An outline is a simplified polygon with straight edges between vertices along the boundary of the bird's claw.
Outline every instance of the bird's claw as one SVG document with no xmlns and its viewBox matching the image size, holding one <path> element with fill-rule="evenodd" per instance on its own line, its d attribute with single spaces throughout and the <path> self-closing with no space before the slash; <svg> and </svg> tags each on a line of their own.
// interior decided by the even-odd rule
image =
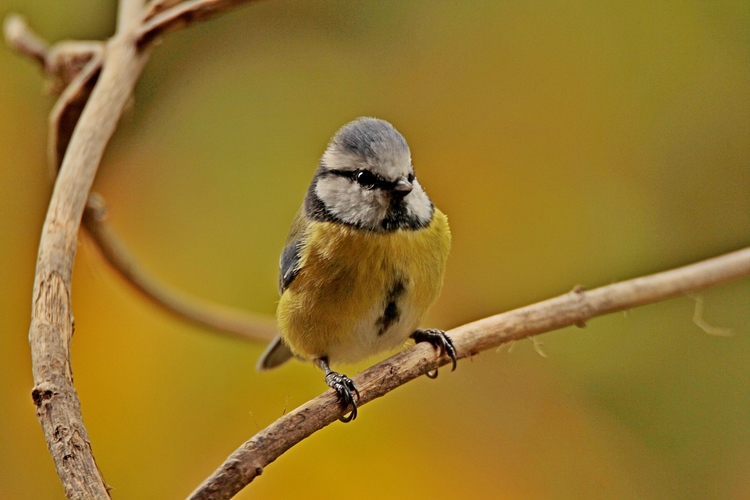
<svg viewBox="0 0 750 500">
<path fill-rule="evenodd" d="M 435 329 L 418 329 L 412 334 L 412 338 L 417 342 L 428 342 L 439 350 L 439 356 L 447 354 L 450 358 L 452 362 L 452 372 L 457 368 L 457 354 L 452 340 L 443 330 Z M 427 377 L 433 379 L 437 378 L 438 374 L 437 367 L 434 371 L 426 373 Z"/>
<path fill-rule="evenodd" d="M 357 416 L 357 401 L 360 397 L 359 391 L 353 381 L 345 375 L 331 371 L 326 374 L 325 381 L 327 385 L 336 391 L 340 402 L 345 408 L 351 405 L 352 409 L 348 416 L 343 416 L 338 419 L 345 423 L 355 420 Z"/>
</svg>

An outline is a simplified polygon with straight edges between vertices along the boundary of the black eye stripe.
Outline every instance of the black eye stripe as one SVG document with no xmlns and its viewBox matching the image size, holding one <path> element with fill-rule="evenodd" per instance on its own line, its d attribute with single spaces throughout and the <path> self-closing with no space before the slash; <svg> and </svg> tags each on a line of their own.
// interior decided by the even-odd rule
<svg viewBox="0 0 750 500">
<path fill-rule="evenodd" d="M 338 170 L 332 169 L 327 171 L 330 174 L 350 179 L 351 181 L 360 183 L 363 187 L 370 188 L 374 188 L 384 190 L 395 190 L 396 182 L 387 181 L 378 175 L 366 170 Z M 368 173 L 367 178 L 362 183 L 357 177 L 362 173 Z"/>
</svg>

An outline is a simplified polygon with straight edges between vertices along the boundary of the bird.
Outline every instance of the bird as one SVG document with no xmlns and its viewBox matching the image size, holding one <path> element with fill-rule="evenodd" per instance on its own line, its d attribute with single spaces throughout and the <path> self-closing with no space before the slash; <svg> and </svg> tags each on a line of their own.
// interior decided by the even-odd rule
<svg viewBox="0 0 750 500">
<path fill-rule="evenodd" d="M 440 294 L 451 244 L 451 235 L 446 215 L 436 208 L 416 178 L 407 141 L 388 121 L 362 116 L 341 127 L 330 140 L 293 222 L 280 257 L 278 283 L 280 298 L 277 309 L 278 335 L 273 339 L 259 359 L 257 368 L 262 371 L 277 367 L 294 357 L 313 363 L 324 372 L 327 385 L 336 391 L 340 404 L 351 411 L 339 419 L 346 423 L 357 418 L 358 388 L 349 377 L 331 369 L 331 365 L 354 363 L 373 355 L 403 346 L 408 339 L 432 344 L 441 356 L 447 353 L 455 371 L 457 360 L 456 350 L 451 338 L 440 329 L 420 329 L 419 325 Z M 426 373 L 431 379 L 437 376 L 437 370 Z"/>
</svg>

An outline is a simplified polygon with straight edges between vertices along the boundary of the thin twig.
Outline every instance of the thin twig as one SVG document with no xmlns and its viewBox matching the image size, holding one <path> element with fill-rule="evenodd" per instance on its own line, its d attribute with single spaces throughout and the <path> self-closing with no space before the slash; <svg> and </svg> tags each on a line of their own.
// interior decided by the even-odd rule
<svg viewBox="0 0 750 500">
<path fill-rule="evenodd" d="M 149 43 L 164 33 L 184 27 L 196 21 L 202 21 L 239 6 L 256 0 L 189 0 L 179 3 L 145 20 L 138 32 L 137 37 L 139 44 Z"/>
<path fill-rule="evenodd" d="M 158 14 L 180 3 L 185 0 L 151 0 L 147 5 L 144 17 L 144 22 L 149 20 Z"/>
<path fill-rule="evenodd" d="M 704 303 L 703 299 L 700 295 L 690 294 L 685 294 L 696 302 L 693 317 L 693 322 L 706 333 L 711 335 L 727 337 L 732 336 L 732 330 L 728 328 L 724 328 L 711 325 L 703 318 Z"/>
<path fill-rule="evenodd" d="M 261 341 L 271 340 L 277 332 L 273 319 L 247 313 L 227 307 L 209 303 L 187 295 L 163 284 L 146 273 L 106 223 L 106 208 L 103 198 L 95 193 L 91 193 L 83 218 L 84 226 L 109 264 L 129 283 L 153 303 L 165 310 L 179 317 L 221 333 L 246 340 Z"/>
<path fill-rule="evenodd" d="M 23 17 L 16 14 L 9 14 L 4 21 L 4 31 L 6 43 L 16 52 L 36 60 L 43 66 L 45 65 L 49 44 L 31 30 Z"/>
<path fill-rule="evenodd" d="M 572 292 L 535 304 L 487 318 L 455 328 L 449 332 L 460 358 L 469 357 L 507 342 L 524 338 L 572 325 L 581 326 L 594 317 L 668 299 L 750 275 L 750 247 L 732 253 L 672 270 L 601 287 L 590 291 L 577 287 Z M 280 418 L 239 447 L 225 462 L 190 495 L 190 500 L 223 499 L 230 498 L 264 471 L 265 467 L 294 445 L 343 416 L 348 410 L 341 407 L 334 391 L 329 390 Z M 446 355 L 436 359 L 434 348 L 423 342 L 364 371 L 353 379 L 360 392 L 359 406 L 384 395 L 407 382 L 451 361 Z"/>
<path fill-rule="evenodd" d="M 17 53 L 35 60 L 47 74 L 60 80 L 52 86 L 52 92 L 58 94 L 71 82 L 89 61 L 97 55 L 101 55 L 105 43 L 98 41 L 61 41 L 51 45 L 42 37 L 33 31 L 23 17 L 17 14 L 9 14 L 4 22 L 4 31 L 6 43 Z"/>
</svg>

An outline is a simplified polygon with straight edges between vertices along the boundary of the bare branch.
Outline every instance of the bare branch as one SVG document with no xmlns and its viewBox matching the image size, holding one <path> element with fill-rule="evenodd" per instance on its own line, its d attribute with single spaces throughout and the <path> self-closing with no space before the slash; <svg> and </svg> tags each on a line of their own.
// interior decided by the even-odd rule
<svg viewBox="0 0 750 500">
<path fill-rule="evenodd" d="M 571 292 L 545 301 L 463 325 L 449 332 L 460 358 L 469 357 L 507 342 L 524 338 L 572 325 L 581 326 L 594 317 L 668 299 L 750 275 L 750 247 L 735 252 L 672 270 L 601 287 L 590 291 L 577 287 Z M 210 476 L 189 496 L 190 500 L 229 499 L 264 471 L 265 467 L 294 445 L 341 417 L 348 410 L 340 406 L 334 391 L 330 390 L 281 417 L 242 445 Z M 446 355 L 436 359 L 433 347 L 422 343 L 381 362 L 353 378 L 360 391 L 359 406 L 384 395 L 407 382 L 451 361 Z"/>
<path fill-rule="evenodd" d="M 119 30 L 107 44 L 106 64 L 74 130 L 55 185 L 42 231 L 34 283 L 32 317 L 29 338 L 32 354 L 32 366 L 35 386 L 32 394 L 49 449 L 68 498 L 109 498 L 108 489 L 96 464 L 81 413 L 80 403 L 73 384 L 70 360 L 70 344 L 74 328 L 70 302 L 71 277 L 79 227 L 86 200 L 104 151 L 148 57 L 148 52 L 136 50 L 132 33 L 125 29 Z M 130 7 L 121 10 L 121 16 L 132 17 L 139 15 L 143 5 L 141 0 L 121 0 Z M 119 21 L 118 26 L 132 26 L 134 21 L 127 19 Z"/>
<path fill-rule="evenodd" d="M 277 332 L 273 319 L 249 314 L 235 309 L 206 302 L 189 296 L 177 290 L 167 287 L 149 275 L 142 269 L 116 235 L 106 223 L 106 207 L 103 198 L 96 193 L 92 193 L 84 213 L 83 220 L 84 226 L 110 265 L 138 291 L 155 304 L 168 312 L 201 326 L 207 327 L 217 332 L 246 340 L 265 341 L 271 340 Z"/>
<path fill-rule="evenodd" d="M 255 0 L 188 0 L 179 3 L 148 18 L 139 29 L 138 34 L 139 45 L 147 44 L 159 36 L 169 31 L 182 28 L 194 22 L 205 20 L 214 16 Z"/>
</svg>

